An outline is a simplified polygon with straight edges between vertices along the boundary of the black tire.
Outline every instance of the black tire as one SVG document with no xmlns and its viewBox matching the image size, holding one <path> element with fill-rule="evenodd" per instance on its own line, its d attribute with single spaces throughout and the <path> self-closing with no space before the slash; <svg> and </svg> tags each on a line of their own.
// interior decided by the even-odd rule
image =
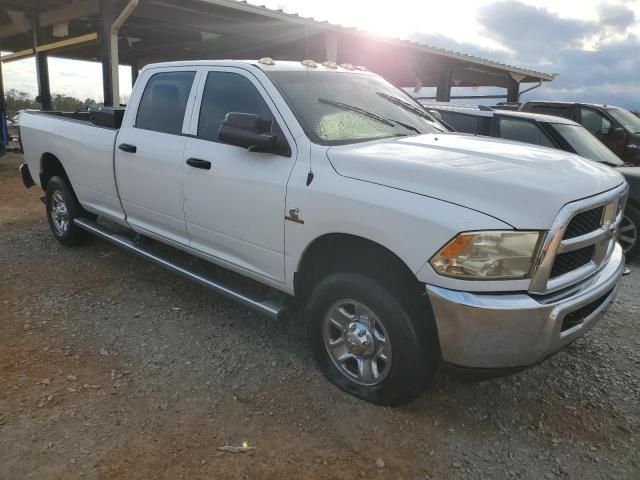
<svg viewBox="0 0 640 480">
<path fill-rule="evenodd" d="M 47 183 L 45 202 L 48 222 L 55 239 L 65 246 L 73 246 L 86 242 L 90 234 L 74 224 L 74 220 L 83 215 L 83 211 L 69 187 L 61 177 L 54 176 Z M 61 216 L 56 214 L 60 209 L 61 206 L 67 212 Z M 67 223 L 61 223 L 63 219 Z"/>
<path fill-rule="evenodd" d="M 376 281 L 358 273 L 334 273 L 321 280 L 313 290 L 308 300 L 305 314 L 309 339 L 313 352 L 322 371 L 330 381 L 346 392 L 369 402 L 382 405 L 396 406 L 409 402 L 421 393 L 427 384 L 431 383 L 438 369 L 440 356 L 435 325 L 431 314 L 420 308 L 412 308 L 420 302 L 400 298 Z M 337 302 L 352 300 L 363 305 L 379 319 L 390 346 L 390 366 L 376 358 L 376 371 L 382 379 L 374 385 L 362 385 L 348 374 L 344 373 L 347 361 L 340 368 L 329 353 L 330 347 L 325 345 L 325 318 Z M 338 336 L 342 336 L 345 345 L 351 350 L 353 338 L 347 342 L 348 331 L 336 328 Z M 357 371 L 358 359 L 353 358 L 351 369 Z M 380 373 L 387 371 L 383 378 Z"/>
<path fill-rule="evenodd" d="M 627 260 L 636 260 L 640 254 L 640 210 L 634 205 L 628 203 L 625 209 L 623 221 L 620 226 L 619 240 L 625 251 Z"/>
</svg>

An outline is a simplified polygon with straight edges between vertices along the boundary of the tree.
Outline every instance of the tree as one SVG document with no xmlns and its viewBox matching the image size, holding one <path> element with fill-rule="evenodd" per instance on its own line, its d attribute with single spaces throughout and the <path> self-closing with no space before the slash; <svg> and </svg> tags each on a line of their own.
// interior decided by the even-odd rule
<svg viewBox="0 0 640 480">
<path fill-rule="evenodd" d="M 28 93 L 14 89 L 9 89 L 5 94 L 5 108 L 8 115 L 13 116 L 17 111 L 27 109 L 40 109 L 41 105 Z M 71 96 L 60 94 L 54 94 L 52 97 L 52 106 L 53 110 L 62 111 L 85 111 L 92 106 L 97 105 L 95 99 L 87 98 L 83 101 Z"/>
<path fill-rule="evenodd" d="M 11 116 L 17 111 L 25 109 L 35 108 L 39 108 L 39 106 L 35 101 L 28 93 L 14 89 L 9 89 L 5 94 L 5 108 L 8 114 Z"/>
</svg>

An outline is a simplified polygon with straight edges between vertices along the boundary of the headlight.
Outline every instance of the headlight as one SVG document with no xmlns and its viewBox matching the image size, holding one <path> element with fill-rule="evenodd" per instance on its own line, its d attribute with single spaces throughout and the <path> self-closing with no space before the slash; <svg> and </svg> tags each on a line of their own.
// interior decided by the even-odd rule
<svg viewBox="0 0 640 480">
<path fill-rule="evenodd" d="M 441 275 L 457 278 L 475 280 L 525 279 L 531 276 L 543 232 L 533 231 L 485 231 L 460 233 L 435 255 L 430 261 L 433 268 Z"/>
</svg>

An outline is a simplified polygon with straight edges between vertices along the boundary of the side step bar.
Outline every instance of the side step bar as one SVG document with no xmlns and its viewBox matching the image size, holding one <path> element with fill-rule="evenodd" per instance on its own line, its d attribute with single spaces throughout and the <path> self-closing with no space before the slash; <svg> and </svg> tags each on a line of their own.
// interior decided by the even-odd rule
<svg viewBox="0 0 640 480">
<path fill-rule="evenodd" d="M 139 255 L 155 263 L 213 290 L 217 293 L 256 310 L 273 318 L 280 318 L 285 310 L 285 306 L 270 300 L 262 300 L 253 298 L 237 290 L 230 288 L 211 278 L 189 270 L 158 255 L 145 248 L 144 244 L 138 244 L 123 235 L 115 233 L 91 220 L 84 218 L 74 219 L 74 224 L 89 232 L 114 244 Z"/>
</svg>

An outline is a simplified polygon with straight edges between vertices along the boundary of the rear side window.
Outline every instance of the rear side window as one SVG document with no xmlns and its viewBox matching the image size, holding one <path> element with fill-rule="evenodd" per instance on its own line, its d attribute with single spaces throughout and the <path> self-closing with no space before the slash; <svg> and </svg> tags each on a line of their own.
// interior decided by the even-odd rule
<svg viewBox="0 0 640 480">
<path fill-rule="evenodd" d="M 139 128 L 172 134 L 181 134 L 186 107 L 195 75 L 195 72 L 181 71 L 177 72 L 166 72 L 154 74 L 147 83 L 138 109 L 135 126 Z"/>
<path fill-rule="evenodd" d="M 443 120 L 454 128 L 458 132 L 473 134 L 483 134 L 480 130 L 480 118 L 475 116 L 469 115 L 443 110 L 439 110 Z"/>
<path fill-rule="evenodd" d="M 539 114 L 543 114 L 561 117 L 569 119 L 571 118 L 571 107 L 565 106 L 541 105 L 533 105 L 529 110 L 530 112 Z"/>
<path fill-rule="evenodd" d="M 526 121 L 503 118 L 499 120 L 499 137 L 505 139 L 538 145 L 552 148 L 556 148 L 554 144 L 540 127 L 535 123 Z"/>
</svg>

